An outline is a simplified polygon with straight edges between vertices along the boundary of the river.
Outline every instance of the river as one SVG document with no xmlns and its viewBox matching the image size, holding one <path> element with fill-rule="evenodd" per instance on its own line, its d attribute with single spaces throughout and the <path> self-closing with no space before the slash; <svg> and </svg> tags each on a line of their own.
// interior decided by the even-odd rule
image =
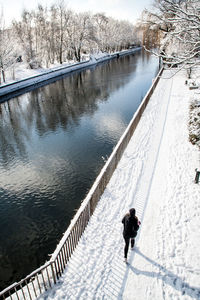
<svg viewBox="0 0 200 300">
<path fill-rule="evenodd" d="M 53 252 L 79 206 L 89 190 L 111 152 L 121 136 L 150 86 L 158 70 L 158 62 L 156 58 L 140 50 L 139 52 L 103 63 L 95 67 L 63 77 L 56 81 L 0 104 L 0 226 L 1 230 L 0 241 L 0 290 L 28 275 L 32 271 L 49 259 L 48 254 Z"/>
</svg>

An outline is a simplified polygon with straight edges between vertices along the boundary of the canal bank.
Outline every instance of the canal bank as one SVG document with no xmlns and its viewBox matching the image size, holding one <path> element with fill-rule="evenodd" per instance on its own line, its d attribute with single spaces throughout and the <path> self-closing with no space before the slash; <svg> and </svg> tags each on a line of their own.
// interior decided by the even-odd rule
<svg viewBox="0 0 200 300">
<path fill-rule="evenodd" d="M 114 53 L 112 54 L 102 53 L 102 55 L 92 55 L 90 59 L 85 61 L 57 68 L 51 69 L 40 74 L 29 77 L 24 79 L 18 80 L 18 81 L 0 86 L 0 102 L 6 101 L 13 97 L 14 97 L 38 87 L 40 83 L 47 84 L 53 81 L 50 79 L 56 79 L 57 80 L 62 76 L 78 71 L 80 71 L 99 64 L 100 63 L 107 61 L 111 59 L 118 58 L 127 55 L 129 55 L 137 51 L 141 50 L 141 46 L 133 49 Z"/>
</svg>

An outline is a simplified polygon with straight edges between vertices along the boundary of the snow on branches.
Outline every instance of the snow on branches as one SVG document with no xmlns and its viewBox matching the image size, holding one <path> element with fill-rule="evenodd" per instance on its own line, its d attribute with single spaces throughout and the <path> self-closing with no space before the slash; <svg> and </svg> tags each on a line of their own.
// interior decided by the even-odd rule
<svg viewBox="0 0 200 300">
<path fill-rule="evenodd" d="M 165 66 L 169 66 L 183 68 L 191 68 L 196 65 L 200 65 L 200 4 L 199 0 L 178 0 L 155 0 L 154 5 L 154 11 L 145 11 L 143 14 L 143 18 L 142 22 L 152 28 L 156 29 L 162 33 L 162 37 L 158 54 L 162 59 Z"/>
</svg>

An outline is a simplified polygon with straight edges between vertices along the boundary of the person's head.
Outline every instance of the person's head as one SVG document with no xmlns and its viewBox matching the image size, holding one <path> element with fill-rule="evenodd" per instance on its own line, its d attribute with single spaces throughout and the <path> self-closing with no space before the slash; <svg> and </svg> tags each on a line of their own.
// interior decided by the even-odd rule
<svg viewBox="0 0 200 300">
<path fill-rule="evenodd" d="M 129 212 L 131 216 L 135 216 L 135 209 L 133 208 L 132 207 L 129 211 Z"/>
</svg>

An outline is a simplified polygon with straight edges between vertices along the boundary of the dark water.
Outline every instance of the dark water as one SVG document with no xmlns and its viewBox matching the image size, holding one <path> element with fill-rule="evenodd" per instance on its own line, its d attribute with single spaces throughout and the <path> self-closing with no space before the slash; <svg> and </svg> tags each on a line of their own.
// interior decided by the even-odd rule
<svg viewBox="0 0 200 300">
<path fill-rule="evenodd" d="M 11 100 L 0 105 L 0 250 L 0 286 L 1 290 L 12 283 L 21 279 L 45 262 L 48 258 L 48 254 L 53 252 L 64 231 L 66 230 L 71 219 L 99 173 L 104 163 L 103 157 L 109 156 L 150 86 L 157 71 L 157 60 L 149 55 L 142 52 L 136 54 L 113 60 L 88 70 L 83 71 L 61 79 L 53 83 Z"/>
</svg>

